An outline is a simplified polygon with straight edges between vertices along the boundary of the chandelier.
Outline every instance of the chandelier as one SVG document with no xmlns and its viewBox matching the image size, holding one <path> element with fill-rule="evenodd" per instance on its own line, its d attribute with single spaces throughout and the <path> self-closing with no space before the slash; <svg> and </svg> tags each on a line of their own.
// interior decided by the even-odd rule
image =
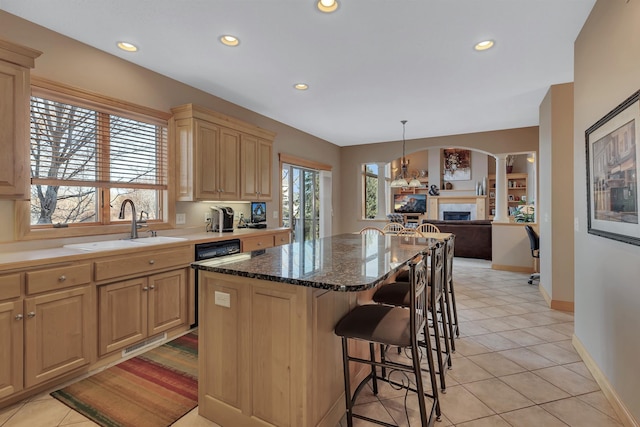
<svg viewBox="0 0 640 427">
<path fill-rule="evenodd" d="M 408 161 L 405 157 L 405 126 L 408 120 L 402 120 L 401 122 L 403 126 L 403 144 L 402 149 L 401 168 L 400 175 L 397 176 L 396 179 L 391 182 L 390 187 L 394 188 L 409 187 L 421 187 L 421 182 L 415 177 L 410 179 L 407 171 Z"/>
</svg>

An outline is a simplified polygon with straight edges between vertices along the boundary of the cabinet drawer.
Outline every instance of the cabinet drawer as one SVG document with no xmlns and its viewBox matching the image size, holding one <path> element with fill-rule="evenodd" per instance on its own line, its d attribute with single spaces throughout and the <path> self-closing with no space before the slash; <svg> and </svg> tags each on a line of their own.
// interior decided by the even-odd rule
<svg viewBox="0 0 640 427">
<path fill-rule="evenodd" d="M 78 265 L 70 265 L 54 268 L 49 268 L 41 270 L 27 272 L 26 276 L 27 294 L 32 294 L 71 287 L 89 283 L 91 280 L 91 268 L 90 264 L 82 264 Z"/>
<path fill-rule="evenodd" d="M 248 252 L 268 248 L 274 246 L 274 239 L 272 233 L 267 235 L 253 237 L 242 239 L 242 248 L 243 252 Z"/>
<path fill-rule="evenodd" d="M 0 276 L 0 300 L 15 298 L 21 296 L 21 277 L 20 273 L 13 274 Z"/>
<path fill-rule="evenodd" d="M 95 277 L 96 281 L 100 281 L 114 278 L 146 273 L 153 272 L 171 267 L 184 267 L 194 261 L 194 254 L 190 247 L 184 247 L 184 248 L 154 251 L 150 251 L 141 255 L 136 255 L 122 256 L 102 261 L 95 261 Z"/>
<path fill-rule="evenodd" d="M 290 235 L 287 231 L 287 233 L 278 233 L 274 235 L 274 246 L 278 246 L 288 244 L 290 243 Z"/>
</svg>

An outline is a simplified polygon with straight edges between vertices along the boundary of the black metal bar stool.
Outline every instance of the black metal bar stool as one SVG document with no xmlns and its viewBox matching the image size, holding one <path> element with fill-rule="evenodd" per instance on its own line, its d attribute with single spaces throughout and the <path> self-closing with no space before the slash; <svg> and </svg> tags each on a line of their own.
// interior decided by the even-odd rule
<svg viewBox="0 0 640 427">
<path fill-rule="evenodd" d="M 443 245 L 439 242 L 417 262 L 410 262 L 410 297 L 409 308 L 372 304 L 355 307 L 336 324 L 335 333 L 342 338 L 344 379 L 347 423 L 349 427 L 353 427 L 353 418 L 358 418 L 381 425 L 393 427 L 395 425 L 353 413 L 353 407 L 359 393 L 368 381 L 372 380 L 374 394 L 377 394 L 377 381 L 381 380 L 397 386 L 401 386 L 417 393 L 422 427 L 431 427 L 435 419 L 440 419 L 441 414 L 435 372 L 434 360 L 430 342 L 426 339 L 426 357 L 431 379 L 432 394 L 425 393 L 422 381 L 421 354 L 418 342 L 421 333 L 428 337 L 427 304 L 427 269 L 426 265 L 428 256 L 442 260 L 443 256 Z M 382 355 L 380 362 L 375 359 L 374 345 L 406 347 L 411 353 L 411 365 L 388 360 Z M 349 370 L 349 361 L 371 365 L 371 371 L 355 389 L 352 397 Z M 349 339 L 369 342 L 370 360 L 349 356 Z M 391 373 L 395 371 L 413 373 L 415 388 L 410 383 L 404 384 L 390 379 Z M 389 369 L 389 376 L 377 376 L 377 367 Z M 431 407 L 428 412 L 425 396 L 432 399 Z"/>
<path fill-rule="evenodd" d="M 449 317 L 448 296 L 445 292 L 446 287 L 445 262 L 444 252 L 447 250 L 443 249 L 442 256 L 438 259 L 432 256 L 429 280 L 429 297 L 428 310 L 431 314 L 433 332 L 438 362 L 437 372 L 440 377 L 440 386 L 442 391 L 446 393 L 445 371 L 452 368 L 452 350 L 450 334 L 453 330 Z M 380 304 L 407 307 L 410 301 L 410 282 L 398 281 L 382 285 L 373 296 L 373 300 Z M 425 339 L 419 343 L 424 345 L 428 339 L 429 335 L 425 335 Z M 440 244 L 446 248 L 449 239 L 445 239 L 444 244 Z"/>
<path fill-rule="evenodd" d="M 453 264 L 455 244 L 455 235 L 451 234 L 449 238 L 445 239 L 445 278 L 444 283 L 447 312 L 447 316 L 449 321 L 449 325 L 452 351 L 455 352 L 455 337 L 459 337 L 460 334 L 456 302 L 455 297 L 453 277 Z"/>
</svg>

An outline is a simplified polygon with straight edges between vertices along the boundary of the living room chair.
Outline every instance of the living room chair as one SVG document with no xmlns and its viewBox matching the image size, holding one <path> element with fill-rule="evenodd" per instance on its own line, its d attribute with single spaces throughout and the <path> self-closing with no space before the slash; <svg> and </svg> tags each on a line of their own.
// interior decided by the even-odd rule
<svg viewBox="0 0 640 427">
<path fill-rule="evenodd" d="M 532 257 L 539 260 L 539 237 L 537 233 L 533 229 L 530 225 L 526 225 L 525 229 L 529 238 Z M 540 281 L 540 273 L 534 273 L 529 276 L 528 284 L 532 285 L 534 280 Z"/>
</svg>

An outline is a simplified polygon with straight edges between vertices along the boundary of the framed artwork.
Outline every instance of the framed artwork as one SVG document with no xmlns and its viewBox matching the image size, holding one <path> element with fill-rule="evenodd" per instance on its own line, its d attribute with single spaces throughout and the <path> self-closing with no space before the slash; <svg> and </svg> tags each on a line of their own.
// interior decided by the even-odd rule
<svg viewBox="0 0 640 427">
<path fill-rule="evenodd" d="M 511 201 L 515 201 L 514 195 L 510 194 L 508 196 L 508 200 Z"/>
<path fill-rule="evenodd" d="M 443 149 L 444 171 L 444 181 L 471 180 L 471 151 L 464 149 L 451 149 Z"/>
<path fill-rule="evenodd" d="M 526 195 L 522 195 L 520 198 L 521 201 L 526 202 Z"/>
<path fill-rule="evenodd" d="M 640 92 L 639 90 L 585 131 L 586 146 L 588 233 L 640 246 L 640 225 L 638 218 L 638 160 L 640 154 L 638 144 L 639 137 L 640 103 Z"/>
<path fill-rule="evenodd" d="M 495 193 L 494 191 L 490 191 L 489 196 L 491 198 L 495 198 Z"/>
</svg>

